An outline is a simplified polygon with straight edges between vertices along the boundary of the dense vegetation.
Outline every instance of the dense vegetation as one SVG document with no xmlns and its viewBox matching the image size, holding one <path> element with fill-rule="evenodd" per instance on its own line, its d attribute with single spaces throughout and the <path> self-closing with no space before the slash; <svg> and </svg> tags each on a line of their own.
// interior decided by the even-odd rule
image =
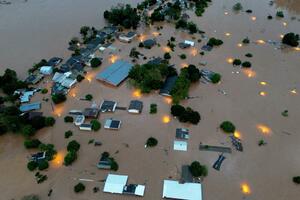
<svg viewBox="0 0 300 200">
<path fill-rule="evenodd" d="M 83 183 L 79 183 L 75 185 L 74 188 L 74 192 L 76 193 L 83 192 L 85 189 L 85 185 Z"/>
<path fill-rule="evenodd" d="M 158 144 L 158 140 L 155 138 L 151 137 L 147 139 L 146 144 L 147 147 L 153 147 L 157 145 Z"/>
<path fill-rule="evenodd" d="M 300 39 L 299 35 L 291 32 L 292 33 L 289 33 L 285 34 L 283 38 L 282 39 L 282 43 L 293 47 L 297 47 L 299 45 L 299 41 Z"/>
<path fill-rule="evenodd" d="M 129 78 L 131 79 L 131 83 L 136 87 L 140 89 L 142 93 L 148 93 L 152 91 L 152 90 L 156 90 L 160 89 L 164 81 L 165 77 L 167 77 L 169 73 L 168 66 L 167 64 L 161 64 L 157 65 L 151 64 L 146 64 L 142 65 L 135 65 L 131 70 L 129 73 Z"/>
<path fill-rule="evenodd" d="M 193 177 L 203 177 L 207 176 L 208 172 L 208 170 L 206 166 L 205 165 L 201 165 L 198 161 L 194 161 L 194 163 L 193 161 L 189 167 L 189 169 Z"/>
<path fill-rule="evenodd" d="M 96 68 L 100 66 L 102 63 L 100 59 L 98 58 L 94 58 L 92 59 L 91 59 L 90 63 L 92 68 Z"/>
<path fill-rule="evenodd" d="M 183 106 L 176 104 L 177 105 L 172 105 L 171 109 L 171 113 L 174 117 L 178 117 L 179 121 L 182 122 L 186 123 L 187 122 L 197 125 L 201 119 L 201 118 L 200 114 L 196 111 L 192 110 L 190 107 L 184 108 Z"/>
<path fill-rule="evenodd" d="M 108 22 L 113 24 L 114 25 L 120 25 L 124 27 L 125 28 L 132 28 L 136 29 L 138 25 L 140 20 L 140 16 L 137 12 L 137 10 L 136 8 L 132 8 L 129 4 L 124 5 L 116 7 L 111 8 L 111 10 L 110 11 L 106 10 L 104 13 L 104 17 Z"/>
<path fill-rule="evenodd" d="M 221 123 L 220 128 L 226 133 L 234 133 L 236 129 L 233 123 L 229 121 L 225 121 Z"/>
<path fill-rule="evenodd" d="M 53 94 L 52 97 L 52 101 L 55 103 L 53 104 L 58 104 L 66 101 L 67 99 L 66 95 L 61 93 L 57 93 L 59 94 Z"/>
</svg>

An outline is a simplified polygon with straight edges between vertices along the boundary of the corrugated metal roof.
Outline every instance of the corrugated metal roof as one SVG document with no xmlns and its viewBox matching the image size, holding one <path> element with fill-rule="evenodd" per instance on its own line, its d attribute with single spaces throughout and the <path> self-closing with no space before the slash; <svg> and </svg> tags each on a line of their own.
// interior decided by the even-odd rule
<svg viewBox="0 0 300 200">
<path fill-rule="evenodd" d="M 96 78 L 99 80 L 106 82 L 112 85 L 117 86 L 124 80 L 128 77 L 129 72 L 133 66 L 134 65 L 130 63 L 125 61 L 119 60 L 113 64 L 107 67 L 105 70 L 98 74 Z"/>
<path fill-rule="evenodd" d="M 37 110 L 41 108 L 41 104 L 40 102 L 36 102 L 34 103 L 28 104 L 24 104 L 19 107 L 21 108 L 19 108 L 21 112 L 24 112 L 33 110 Z"/>
<path fill-rule="evenodd" d="M 122 194 L 123 193 L 123 189 L 127 182 L 128 176 L 122 175 L 109 174 L 106 179 L 103 191 L 105 192 L 114 193 Z"/>
</svg>

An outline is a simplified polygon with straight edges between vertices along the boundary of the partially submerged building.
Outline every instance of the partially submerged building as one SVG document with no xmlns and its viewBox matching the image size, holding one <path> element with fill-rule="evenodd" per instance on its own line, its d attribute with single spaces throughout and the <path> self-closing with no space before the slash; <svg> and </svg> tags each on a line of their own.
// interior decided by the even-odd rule
<svg viewBox="0 0 300 200">
<path fill-rule="evenodd" d="M 53 72 L 53 67 L 51 66 L 42 66 L 40 69 L 40 73 L 44 75 L 51 75 Z"/>
<path fill-rule="evenodd" d="M 106 179 L 103 191 L 104 192 L 116 194 L 123 194 L 140 196 L 144 196 L 145 186 L 143 185 L 131 184 L 127 185 L 128 176 L 124 175 L 108 174 L 108 175 Z"/>
<path fill-rule="evenodd" d="M 177 181 L 171 180 L 164 180 L 163 187 L 163 193 L 162 198 L 171 199 L 190 200 L 202 200 L 202 185 L 199 183 L 181 183 Z"/>
<path fill-rule="evenodd" d="M 111 119 L 107 119 L 105 122 L 104 127 L 105 129 L 116 130 L 120 129 L 121 125 L 122 122 L 119 120 Z"/>
<path fill-rule="evenodd" d="M 138 100 L 133 100 L 129 102 L 131 103 L 130 104 L 128 108 L 128 112 L 131 113 L 138 114 L 142 112 L 143 106 L 143 102 Z"/>
<path fill-rule="evenodd" d="M 85 119 L 85 116 L 83 115 L 76 115 L 74 123 L 76 126 L 79 126 L 84 123 Z"/>
<path fill-rule="evenodd" d="M 143 46 L 148 49 L 151 49 L 155 44 L 156 46 L 156 40 L 152 39 L 148 39 L 143 42 Z"/>
<path fill-rule="evenodd" d="M 39 162 L 45 159 L 46 157 L 46 152 L 37 152 L 39 153 L 32 154 L 30 158 L 31 161 Z"/>
<path fill-rule="evenodd" d="M 128 77 L 129 73 L 133 66 L 134 65 L 126 61 L 120 60 L 117 61 L 98 74 L 96 77 L 97 80 L 107 83 L 113 86 L 117 86 L 119 85 Z"/>
<path fill-rule="evenodd" d="M 176 139 L 180 139 L 185 140 L 189 139 L 189 130 L 185 128 L 177 128 L 176 131 L 176 137 L 175 135 Z"/>
<path fill-rule="evenodd" d="M 171 92 L 173 88 L 175 85 L 176 81 L 178 78 L 178 77 L 176 74 L 175 76 L 171 76 L 167 77 L 161 89 L 160 90 L 159 94 L 163 96 L 171 96 Z"/>
<path fill-rule="evenodd" d="M 120 34 L 118 38 L 119 38 L 120 41 L 129 43 L 130 42 L 137 36 L 137 33 L 132 31 L 131 31 L 126 34 Z"/>
<path fill-rule="evenodd" d="M 98 118 L 99 114 L 99 109 L 97 108 L 85 108 L 83 112 L 84 117 L 86 118 L 90 118 L 94 119 Z"/>
<path fill-rule="evenodd" d="M 28 76 L 25 80 L 25 82 L 29 84 L 34 84 L 32 85 L 36 84 L 41 81 L 44 77 L 44 75 L 40 74 L 32 74 Z"/>
<path fill-rule="evenodd" d="M 186 141 L 179 141 L 175 140 L 173 145 L 173 149 L 177 151 L 187 151 L 187 149 L 188 145 Z"/>
<path fill-rule="evenodd" d="M 104 100 L 100 106 L 100 110 L 102 113 L 109 112 L 115 112 L 115 110 L 117 106 L 117 102 L 113 101 Z"/>
<path fill-rule="evenodd" d="M 35 103 L 24 104 L 19 107 L 19 110 L 22 112 L 26 112 L 34 110 L 39 110 L 41 107 L 41 103 L 39 102 L 33 102 Z"/>
<path fill-rule="evenodd" d="M 80 130 L 88 131 L 92 131 L 92 125 L 90 124 L 81 124 L 79 127 Z"/>
</svg>

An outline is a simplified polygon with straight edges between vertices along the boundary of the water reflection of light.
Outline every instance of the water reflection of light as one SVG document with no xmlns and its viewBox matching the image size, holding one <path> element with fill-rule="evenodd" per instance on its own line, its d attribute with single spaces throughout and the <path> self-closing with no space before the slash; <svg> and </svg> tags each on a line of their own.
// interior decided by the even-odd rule
<svg viewBox="0 0 300 200">
<path fill-rule="evenodd" d="M 260 39 L 260 40 L 255 41 L 259 44 L 265 44 L 265 41 Z"/>
<path fill-rule="evenodd" d="M 232 58 L 227 58 L 227 62 L 231 64 L 233 63 L 234 59 Z"/>
<path fill-rule="evenodd" d="M 156 37 L 159 36 L 160 33 L 155 31 L 151 33 L 153 34 L 152 35 Z"/>
<path fill-rule="evenodd" d="M 62 166 L 64 159 L 65 153 L 63 151 L 59 151 L 55 156 L 53 160 L 51 162 L 53 165 L 53 167 L 57 168 Z"/>
<path fill-rule="evenodd" d="M 191 50 L 191 54 L 192 56 L 196 56 L 198 52 L 199 51 L 195 48 L 192 48 Z"/>
<path fill-rule="evenodd" d="M 297 90 L 296 89 L 292 89 L 290 92 L 293 94 L 297 94 Z"/>
<path fill-rule="evenodd" d="M 109 59 L 109 60 L 111 63 L 115 63 L 118 59 L 118 56 L 114 55 L 111 55 Z"/>
<path fill-rule="evenodd" d="M 257 18 L 254 16 L 252 16 L 251 19 L 252 21 L 256 21 Z"/>
<path fill-rule="evenodd" d="M 256 72 L 250 69 L 244 69 L 243 72 L 248 78 L 252 78 L 256 76 Z"/>
<path fill-rule="evenodd" d="M 166 115 L 164 115 L 162 119 L 162 122 L 166 124 L 170 122 L 171 118 L 170 120 L 170 116 Z"/>
<path fill-rule="evenodd" d="M 168 104 L 170 105 L 172 102 L 172 98 L 170 97 L 164 97 L 164 101 Z"/>
<path fill-rule="evenodd" d="M 140 42 L 143 42 L 145 39 L 147 37 L 143 34 L 142 33 L 139 37 Z"/>
<path fill-rule="evenodd" d="M 263 81 L 261 81 L 260 84 L 263 85 L 267 85 L 267 82 Z"/>
<path fill-rule="evenodd" d="M 261 96 L 266 96 L 268 94 L 266 92 L 262 91 L 258 94 Z"/>
<path fill-rule="evenodd" d="M 258 124 L 257 127 L 257 128 L 261 133 L 265 135 L 269 135 L 271 132 L 271 128 L 270 128 L 267 126 L 262 124 Z"/>
<path fill-rule="evenodd" d="M 136 98 L 141 98 L 142 95 L 141 90 L 137 89 L 133 91 L 132 96 Z"/>
<path fill-rule="evenodd" d="M 234 137 L 239 138 L 237 139 L 241 139 L 241 133 L 239 131 L 235 131 L 234 133 Z"/>
<path fill-rule="evenodd" d="M 300 48 L 299 47 L 295 47 L 294 50 L 299 51 L 300 51 Z"/>
<path fill-rule="evenodd" d="M 241 189 L 243 194 L 250 194 L 251 192 L 250 186 L 246 183 L 242 183 L 241 185 Z"/>
<path fill-rule="evenodd" d="M 184 68 L 188 67 L 188 64 L 186 63 L 181 63 L 181 67 Z"/>
<path fill-rule="evenodd" d="M 171 52 L 171 48 L 167 46 L 164 46 L 163 49 L 163 51 L 167 53 Z"/>
</svg>

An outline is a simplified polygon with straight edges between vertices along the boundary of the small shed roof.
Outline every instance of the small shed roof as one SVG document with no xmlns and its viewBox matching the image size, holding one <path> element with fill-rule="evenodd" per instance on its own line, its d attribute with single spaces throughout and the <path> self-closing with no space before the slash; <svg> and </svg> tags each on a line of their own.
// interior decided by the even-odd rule
<svg viewBox="0 0 300 200">
<path fill-rule="evenodd" d="M 156 43 L 157 42 L 153 39 L 148 39 L 144 41 L 143 44 L 146 48 L 150 48 L 154 46 Z"/>
<path fill-rule="evenodd" d="M 118 61 L 107 67 L 107 68 L 97 75 L 96 79 L 102 81 L 103 81 L 114 86 L 117 86 L 122 82 L 128 77 L 129 72 L 133 66 L 134 65 L 130 63 L 125 61 L 119 60 Z"/>
<path fill-rule="evenodd" d="M 174 141 L 173 149 L 179 151 L 187 151 L 187 142 L 185 141 Z"/>
<path fill-rule="evenodd" d="M 124 175 L 121 175 L 109 174 L 106 179 L 103 191 L 105 192 L 121 194 L 123 193 L 123 189 L 127 182 L 128 176 Z"/>
<path fill-rule="evenodd" d="M 185 139 L 185 140 L 189 138 L 189 130 L 185 128 L 177 128 L 176 131 L 176 138 L 179 139 Z"/>
<path fill-rule="evenodd" d="M 105 121 L 104 128 L 109 129 L 119 129 L 121 125 L 121 121 L 120 120 L 108 119 Z"/>
<path fill-rule="evenodd" d="M 177 199 L 188 200 L 202 200 L 202 185 L 199 183 L 179 183 L 178 181 L 168 180 L 164 180 L 163 191 L 163 198 Z"/>
</svg>

